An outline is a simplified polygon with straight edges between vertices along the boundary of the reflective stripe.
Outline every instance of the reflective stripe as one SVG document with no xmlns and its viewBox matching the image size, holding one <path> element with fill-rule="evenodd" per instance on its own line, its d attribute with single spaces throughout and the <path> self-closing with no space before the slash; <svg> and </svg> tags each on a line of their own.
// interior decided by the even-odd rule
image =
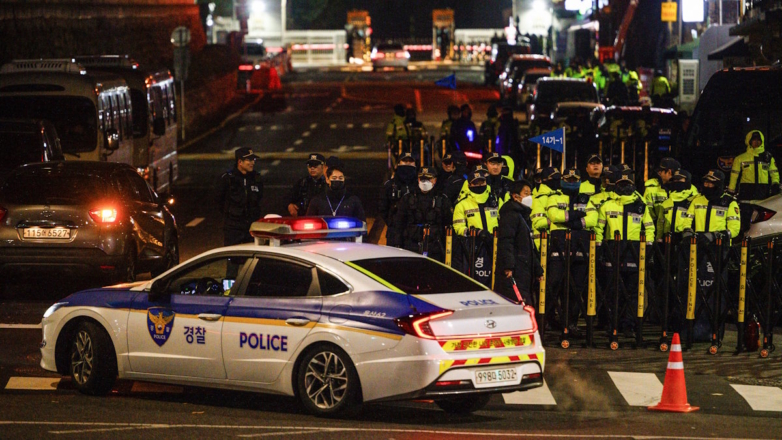
<svg viewBox="0 0 782 440">
<path fill-rule="evenodd" d="M 740 217 L 734 216 L 731 216 L 727 217 L 728 222 L 729 221 L 736 220 L 736 221 L 740 220 Z"/>
<path fill-rule="evenodd" d="M 673 344 L 672 346 L 671 344 L 670 351 L 673 352 L 681 352 L 682 350 L 681 345 L 679 344 Z"/>
<path fill-rule="evenodd" d="M 683 362 L 669 362 L 667 368 L 669 370 L 683 370 Z"/>
</svg>

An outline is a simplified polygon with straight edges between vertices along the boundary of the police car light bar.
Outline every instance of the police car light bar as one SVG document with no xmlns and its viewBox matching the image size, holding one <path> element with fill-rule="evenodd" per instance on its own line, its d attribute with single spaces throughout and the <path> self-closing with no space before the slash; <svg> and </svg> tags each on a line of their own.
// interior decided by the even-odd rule
<svg viewBox="0 0 782 440">
<path fill-rule="evenodd" d="M 282 218 L 266 218 L 258 220 L 251 225 L 250 232 L 257 244 L 263 244 L 267 242 L 277 246 L 281 240 L 301 240 L 347 238 L 353 238 L 356 242 L 360 242 L 363 235 L 367 233 L 366 223 L 355 218 L 345 217 L 286 217 Z"/>
</svg>

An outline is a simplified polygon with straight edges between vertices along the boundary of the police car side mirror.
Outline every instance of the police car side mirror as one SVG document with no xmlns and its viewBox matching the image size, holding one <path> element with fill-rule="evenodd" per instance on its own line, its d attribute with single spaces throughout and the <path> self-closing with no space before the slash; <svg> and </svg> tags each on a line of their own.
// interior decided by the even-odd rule
<svg viewBox="0 0 782 440">
<path fill-rule="evenodd" d="M 165 119 L 161 117 L 158 117 L 153 120 L 153 134 L 157 136 L 161 136 L 165 135 L 166 129 Z"/>
<path fill-rule="evenodd" d="M 170 295 L 168 291 L 168 282 L 161 279 L 159 279 L 154 281 L 150 289 L 148 296 L 148 302 L 168 302 L 170 299 Z"/>
</svg>

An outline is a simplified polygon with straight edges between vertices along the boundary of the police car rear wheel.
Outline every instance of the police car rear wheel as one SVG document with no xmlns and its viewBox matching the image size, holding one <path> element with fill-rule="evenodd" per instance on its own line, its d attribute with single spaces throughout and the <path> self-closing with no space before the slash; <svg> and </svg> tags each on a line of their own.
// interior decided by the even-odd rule
<svg viewBox="0 0 782 440">
<path fill-rule="evenodd" d="M 481 395 L 472 395 L 455 397 L 444 399 L 434 401 L 441 409 L 450 414 L 459 414 L 463 415 L 472 413 L 481 409 L 487 405 L 490 399 L 490 395 L 483 394 Z"/>
<path fill-rule="evenodd" d="M 306 409 L 311 413 L 317 415 L 335 415 L 343 412 L 355 403 L 358 393 L 358 376 L 353 365 L 348 356 L 344 351 L 334 346 L 319 346 L 305 354 L 299 367 L 297 384 L 299 397 Z"/>
<path fill-rule="evenodd" d="M 71 360 L 70 369 L 71 377 L 78 390 L 83 393 L 93 395 L 105 395 L 112 389 L 117 373 L 116 359 L 113 350 L 113 346 L 107 333 L 95 323 L 89 322 L 82 322 L 78 327 L 73 337 L 71 349 Z"/>
</svg>

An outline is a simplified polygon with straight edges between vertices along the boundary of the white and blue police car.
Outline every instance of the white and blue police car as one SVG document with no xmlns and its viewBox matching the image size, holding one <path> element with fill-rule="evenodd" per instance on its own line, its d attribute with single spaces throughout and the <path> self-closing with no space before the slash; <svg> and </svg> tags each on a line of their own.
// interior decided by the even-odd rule
<svg viewBox="0 0 782 440">
<path fill-rule="evenodd" d="M 255 243 L 220 248 L 203 253 L 149 281 L 77 292 L 50 307 L 43 317 L 42 368 L 69 376 L 81 392 L 98 395 L 110 392 L 116 378 L 184 385 L 250 390 L 296 396 L 309 412 L 320 415 L 333 415 L 364 402 L 427 398 L 451 413 L 468 413 L 484 407 L 491 394 L 529 389 L 543 385 L 544 355 L 533 308 L 508 300 L 458 272 L 429 258 L 396 248 L 360 243 L 367 225 L 352 218 L 301 217 L 264 219 L 251 225 Z"/>
</svg>

